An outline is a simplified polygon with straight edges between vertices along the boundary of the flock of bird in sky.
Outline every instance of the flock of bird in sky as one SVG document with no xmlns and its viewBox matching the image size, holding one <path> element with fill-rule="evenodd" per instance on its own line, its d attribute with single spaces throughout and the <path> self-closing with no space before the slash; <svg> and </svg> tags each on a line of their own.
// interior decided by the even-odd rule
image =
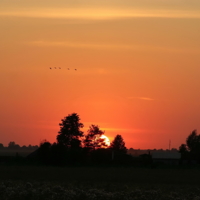
<svg viewBox="0 0 200 200">
<path fill-rule="evenodd" d="M 52 67 L 49 68 L 50 70 L 55 69 L 61 69 L 61 67 L 57 67 L 59 68 L 55 67 L 54 68 Z M 69 70 L 70 70 L 70 68 L 66 68 Z M 73 69 L 76 71 L 78 69 Z"/>
</svg>

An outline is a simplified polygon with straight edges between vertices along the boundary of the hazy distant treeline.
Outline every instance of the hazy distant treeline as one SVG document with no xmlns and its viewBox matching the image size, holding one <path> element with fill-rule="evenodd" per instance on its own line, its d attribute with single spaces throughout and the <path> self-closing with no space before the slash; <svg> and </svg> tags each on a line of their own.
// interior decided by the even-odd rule
<svg viewBox="0 0 200 200">
<path fill-rule="evenodd" d="M 0 145 L 0 150 L 4 149 L 15 150 L 21 149 L 28 150 L 33 150 L 33 151 L 39 148 L 39 146 L 37 145 L 33 145 L 33 146 L 29 144 L 28 146 L 22 145 L 24 146 L 19 146 L 21 145 L 17 144 L 13 141 L 12 141 L 8 143 L 8 146 L 4 146 L 1 142 Z"/>
</svg>

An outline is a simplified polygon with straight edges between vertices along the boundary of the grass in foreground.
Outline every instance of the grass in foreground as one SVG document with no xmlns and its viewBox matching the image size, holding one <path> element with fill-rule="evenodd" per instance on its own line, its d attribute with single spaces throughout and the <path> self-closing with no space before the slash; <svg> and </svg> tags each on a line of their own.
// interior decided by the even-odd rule
<svg viewBox="0 0 200 200">
<path fill-rule="evenodd" d="M 90 167 L 56 167 L 34 166 L 0 166 L 0 193 L 1 199 L 61 199 L 74 200 L 78 199 L 111 200 L 127 200 L 131 199 L 144 200 L 151 200 L 186 199 L 200 199 L 200 170 L 196 169 L 148 169 L 113 167 L 106 168 Z"/>
</svg>

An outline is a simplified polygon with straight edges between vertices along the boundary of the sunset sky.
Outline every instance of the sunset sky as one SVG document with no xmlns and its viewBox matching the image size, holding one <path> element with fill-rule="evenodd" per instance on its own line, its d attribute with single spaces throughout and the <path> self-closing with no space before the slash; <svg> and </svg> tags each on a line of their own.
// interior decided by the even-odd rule
<svg viewBox="0 0 200 200">
<path fill-rule="evenodd" d="M 91 124 L 99 125 L 112 142 L 116 134 L 122 135 L 128 148 L 142 149 L 155 148 L 167 149 L 171 139 L 171 148 L 177 148 L 183 143 L 192 130 L 197 129 L 197 133 L 200 133 L 200 0 L 68 0 L 36 0 L 32 1 L 22 0 L 0 0 L 0 142 L 6 146 L 11 140 L 20 145 L 39 145 L 42 140 L 46 139 L 51 142 L 55 142 L 61 119 L 74 112 L 79 114 L 85 133 Z"/>
</svg>

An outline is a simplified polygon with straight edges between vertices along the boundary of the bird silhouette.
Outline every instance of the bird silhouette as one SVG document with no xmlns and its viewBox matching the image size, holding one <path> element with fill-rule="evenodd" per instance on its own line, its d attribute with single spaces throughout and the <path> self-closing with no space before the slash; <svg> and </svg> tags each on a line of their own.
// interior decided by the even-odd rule
<svg viewBox="0 0 200 200">
<path fill-rule="evenodd" d="M 59 69 L 61 69 L 60 66 Z"/>
<path fill-rule="evenodd" d="M 75 70 L 77 70 L 76 68 Z"/>
<path fill-rule="evenodd" d="M 50 69 L 52 69 L 51 66 Z"/>
</svg>

